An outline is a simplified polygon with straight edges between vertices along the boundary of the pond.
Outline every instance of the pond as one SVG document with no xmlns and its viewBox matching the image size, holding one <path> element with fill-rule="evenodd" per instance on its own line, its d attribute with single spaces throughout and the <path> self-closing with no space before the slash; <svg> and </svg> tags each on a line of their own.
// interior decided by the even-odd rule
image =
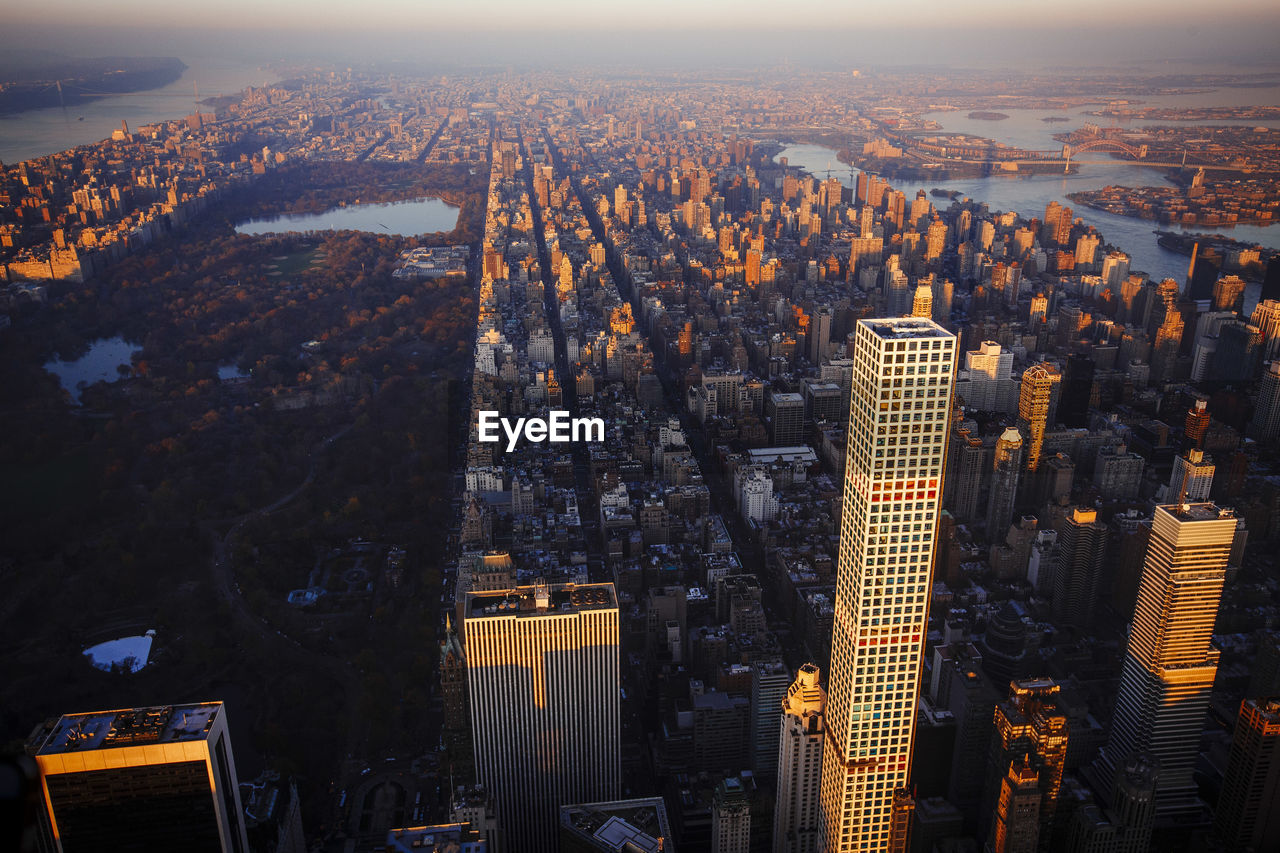
<svg viewBox="0 0 1280 853">
<path fill-rule="evenodd" d="M 460 208 L 438 198 L 422 198 L 413 200 L 380 204 L 358 204 L 336 207 L 318 214 L 285 214 L 260 220 L 253 220 L 237 225 L 236 233 L 252 235 L 278 234 L 295 232 L 351 230 L 405 236 L 413 236 L 441 231 L 451 231 L 456 227 Z"/>
<path fill-rule="evenodd" d="M 131 366 L 133 354 L 142 351 L 140 346 L 127 342 L 123 337 L 116 337 L 91 341 L 88 351 L 82 356 L 69 362 L 55 358 L 45 363 L 44 368 L 58 377 L 63 389 L 67 391 L 74 405 L 79 405 L 81 393 L 84 388 L 99 381 L 113 382 L 122 378 L 118 368 L 122 366 Z"/>
<path fill-rule="evenodd" d="M 100 643 L 84 650 L 83 654 L 96 669 L 107 671 L 119 669 L 129 673 L 138 672 L 148 664 L 153 641 L 156 634 L 155 630 L 148 630 L 145 634 L 121 638 Z"/>
</svg>

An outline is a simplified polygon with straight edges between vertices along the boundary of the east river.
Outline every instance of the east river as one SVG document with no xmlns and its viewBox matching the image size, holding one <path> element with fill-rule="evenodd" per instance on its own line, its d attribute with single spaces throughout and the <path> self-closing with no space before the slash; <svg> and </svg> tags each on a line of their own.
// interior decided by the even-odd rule
<svg viewBox="0 0 1280 853">
<path fill-rule="evenodd" d="M 928 182 L 891 179 L 893 186 L 912 200 L 919 189 L 943 188 L 987 204 L 992 211 L 1015 211 L 1027 218 L 1043 216 L 1047 203 L 1054 200 L 1073 209 L 1074 215 L 1101 232 L 1106 242 L 1130 254 L 1134 271 L 1143 271 L 1155 279 L 1172 278 L 1183 283 L 1190 259 L 1158 245 L 1155 229 L 1220 233 L 1237 240 L 1280 249 L 1280 226 L 1247 225 L 1181 228 L 1148 220 L 1115 215 L 1074 204 L 1066 194 L 1113 185 L 1134 186 L 1168 184 L 1161 171 L 1117 161 L 1117 165 L 1081 165 L 1071 175 L 997 176 Z M 967 111 L 943 111 L 923 115 L 941 125 L 944 132 L 978 134 L 1014 146 L 1041 151 L 1062 147 L 1052 134 L 1074 129 L 1088 121 L 1107 126 L 1116 123 L 1107 118 L 1085 115 L 1100 104 L 1063 111 L 1001 109 L 1011 117 L 997 122 L 967 118 Z M 1141 106 L 1203 106 L 1280 103 L 1280 86 L 1257 89 L 1226 90 L 1209 94 L 1146 98 Z M 822 179 L 828 170 L 848 186 L 858 171 L 839 161 L 835 150 L 823 146 L 803 144 L 789 146 L 776 155 Z M 1280 129 L 1280 121 L 1214 121 L 1193 124 L 1230 124 Z M 1250 312 L 1257 299 L 1258 285 L 1250 285 L 1246 292 L 1245 311 Z M 1069 122 L 1045 122 L 1040 119 L 1052 115 L 1070 117 Z M 929 196 L 934 206 L 944 208 L 950 204 L 947 199 Z M 1183 124 L 1142 120 L 1128 124 Z"/>
</svg>

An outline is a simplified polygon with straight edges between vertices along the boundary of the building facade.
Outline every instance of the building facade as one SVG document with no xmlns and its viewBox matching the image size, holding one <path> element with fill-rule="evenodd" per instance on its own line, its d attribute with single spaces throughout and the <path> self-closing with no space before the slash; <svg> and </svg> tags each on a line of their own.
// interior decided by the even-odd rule
<svg viewBox="0 0 1280 853">
<path fill-rule="evenodd" d="M 1200 810 L 1192 774 L 1220 654 L 1211 641 L 1237 520 L 1232 512 L 1208 503 L 1156 506 L 1109 739 L 1095 764 L 1096 783 L 1107 796 L 1119 763 L 1135 752 L 1150 753 L 1160 764 L 1155 807 L 1160 820 Z"/>
<path fill-rule="evenodd" d="M 34 756 L 42 771 L 42 790 L 47 820 L 42 823 L 46 848 L 63 853 L 126 849 L 210 851 L 217 853 L 248 853 L 248 844 L 225 710 L 221 702 L 201 703 L 65 715 L 43 736 Z"/>
<path fill-rule="evenodd" d="M 947 438 L 956 349 L 955 336 L 923 317 L 858 321 L 853 343 L 854 373 L 833 628 L 832 657 L 821 787 L 826 852 L 892 850 L 896 792 L 905 794 L 916 718 L 916 705 Z"/>
<path fill-rule="evenodd" d="M 778 777 L 773 830 L 773 853 L 818 853 L 821 849 L 820 784 L 823 747 L 826 695 L 819 683 L 820 669 L 812 664 L 805 664 L 800 669 L 783 702 L 777 759 Z"/>
<path fill-rule="evenodd" d="M 560 805 L 617 799 L 620 783 L 620 689 L 618 606 L 613 584 L 540 584 L 500 591 L 469 593 L 466 600 L 465 653 L 477 781 L 494 797 L 508 850 L 555 851 Z"/>
</svg>

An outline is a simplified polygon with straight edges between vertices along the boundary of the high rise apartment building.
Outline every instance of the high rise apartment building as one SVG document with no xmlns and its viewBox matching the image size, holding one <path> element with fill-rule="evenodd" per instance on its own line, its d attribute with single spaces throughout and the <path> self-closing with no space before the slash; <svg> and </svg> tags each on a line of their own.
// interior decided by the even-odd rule
<svg viewBox="0 0 1280 853">
<path fill-rule="evenodd" d="M 1241 704 L 1215 819 L 1220 834 L 1232 849 L 1261 851 L 1280 849 L 1280 810 L 1274 807 L 1280 800 L 1280 697 L 1267 699 L 1246 699 Z"/>
<path fill-rule="evenodd" d="M 894 821 L 901 825 L 910 798 L 906 795 L 928 602 L 956 352 L 956 337 L 930 320 L 919 318 L 859 320 L 854 334 L 854 370 L 832 640 L 832 652 L 821 789 L 824 818 L 824 849 L 830 853 L 892 850 Z"/>
<path fill-rule="evenodd" d="M 1210 645 L 1237 521 L 1232 512 L 1207 503 L 1156 506 L 1108 742 L 1095 763 L 1096 784 L 1107 796 L 1118 765 L 1135 752 L 1149 753 L 1160 763 L 1155 808 L 1158 818 L 1170 818 L 1200 809 L 1192 775 L 1220 653 Z"/>
<path fill-rule="evenodd" d="M 32 746 L 41 771 L 46 820 L 42 824 L 44 849 L 67 853 L 109 850 L 175 850 L 247 853 L 248 846 L 225 709 L 221 702 L 213 702 L 64 715 Z"/>
<path fill-rule="evenodd" d="M 1027 470 L 1037 471 L 1043 450 L 1044 437 L 1046 430 L 1054 425 L 1062 378 L 1061 373 L 1054 365 L 1038 364 L 1027 367 L 1021 378 L 1018 408 L 1019 422 L 1028 439 L 1026 457 Z"/>
<path fill-rule="evenodd" d="M 508 849 L 549 853 L 556 849 L 558 810 L 564 804 L 616 800 L 620 785 L 620 689 L 618 604 L 612 584 L 538 584 L 534 586 L 466 595 L 465 652 L 477 781 L 495 796 Z"/>
<path fill-rule="evenodd" d="M 812 664 L 805 664 L 800 669 L 783 702 L 777 761 L 778 777 L 773 829 L 773 853 L 818 853 L 821 849 L 820 779 L 823 748 L 826 695 L 819 683 L 820 669 Z"/>
</svg>

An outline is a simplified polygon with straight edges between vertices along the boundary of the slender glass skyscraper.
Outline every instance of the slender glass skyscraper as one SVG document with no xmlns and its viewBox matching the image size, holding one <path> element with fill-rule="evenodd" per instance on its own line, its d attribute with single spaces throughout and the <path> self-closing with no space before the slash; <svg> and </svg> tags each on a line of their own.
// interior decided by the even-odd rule
<svg viewBox="0 0 1280 853">
<path fill-rule="evenodd" d="M 905 805 L 930 583 L 944 464 L 956 348 L 956 337 L 927 318 L 860 320 L 855 331 L 853 381 L 836 593 L 821 789 L 826 853 L 892 850 L 895 795 Z"/>
<path fill-rule="evenodd" d="M 1109 796 L 1117 764 L 1136 751 L 1148 752 L 1157 758 L 1160 766 L 1156 792 L 1156 819 L 1171 818 L 1183 812 L 1198 812 L 1197 788 L 1192 775 L 1220 654 L 1211 641 L 1237 520 L 1231 511 L 1220 509 L 1212 503 L 1157 505 L 1123 667 L 1122 678 L 1109 739 L 1095 765 L 1096 783 Z"/>
</svg>

